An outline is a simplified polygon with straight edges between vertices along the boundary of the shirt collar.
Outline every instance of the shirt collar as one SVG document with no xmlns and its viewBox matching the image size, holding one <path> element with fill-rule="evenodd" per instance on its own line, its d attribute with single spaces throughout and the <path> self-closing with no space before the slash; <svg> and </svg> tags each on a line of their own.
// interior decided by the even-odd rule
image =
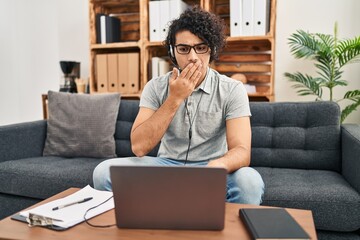
<svg viewBox="0 0 360 240">
<path fill-rule="evenodd" d="M 207 84 L 209 78 L 211 78 L 211 76 L 210 76 L 212 72 L 210 71 L 210 67 L 207 67 L 207 71 L 204 81 L 194 90 L 196 91 L 200 89 L 205 92 L 205 93 L 210 94 L 211 90 L 211 88 L 210 83 Z"/>
</svg>

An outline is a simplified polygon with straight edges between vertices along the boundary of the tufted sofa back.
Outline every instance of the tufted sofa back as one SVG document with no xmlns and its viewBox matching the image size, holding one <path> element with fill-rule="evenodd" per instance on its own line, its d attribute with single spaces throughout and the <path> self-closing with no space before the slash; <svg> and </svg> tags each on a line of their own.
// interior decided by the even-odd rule
<svg viewBox="0 0 360 240">
<path fill-rule="evenodd" d="M 338 104 L 331 102 L 322 102 L 299 102 L 295 103 L 283 102 L 267 103 L 251 102 L 250 105 L 252 115 L 251 119 L 252 133 L 252 145 L 251 166 L 257 166 L 304 169 L 312 169 L 340 171 L 341 164 L 340 135 L 340 110 Z"/>
<path fill-rule="evenodd" d="M 250 106 L 252 115 L 251 119 L 252 133 L 252 150 L 251 165 L 257 167 L 273 167 L 307 169 L 318 169 L 340 171 L 341 162 L 340 139 L 340 111 L 339 107 L 336 103 L 328 102 L 306 102 L 290 103 L 278 102 L 274 103 L 260 102 L 250 102 Z M 139 109 L 139 101 L 122 99 L 117 120 L 115 137 L 116 143 L 116 152 L 119 157 L 134 156 L 131 150 L 130 139 L 130 131 Z M 156 156 L 158 146 L 148 155 Z"/>
<path fill-rule="evenodd" d="M 133 152 L 131 151 L 130 134 L 133 123 L 136 117 L 139 110 L 139 100 L 135 100 L 121 99 L 120 104 L 119 111 L 116 124 L 115 138 L 116 144 L 116 153 L 118 157 L 123 157 L 134 156 Z M 157 150 L 158 152 L 158 147 L 154 148 L 148 155 L 152 156 L 156 156 Z"/>
</svg>

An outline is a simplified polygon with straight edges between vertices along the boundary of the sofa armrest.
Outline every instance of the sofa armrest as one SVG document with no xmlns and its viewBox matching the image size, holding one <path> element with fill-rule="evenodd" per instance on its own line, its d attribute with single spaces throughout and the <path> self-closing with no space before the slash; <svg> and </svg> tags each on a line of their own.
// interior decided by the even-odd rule
<svg viewBox="0 0 360 240">
<path fill-rule="evenodd" d="M 352 124 L 344 124 L 341 126 L 342 146 L 342 174 L 344 177 L 350 184 L 353 187 L 360 193 L 360 176 L 359 171 L 360 173 L 360 125 Z"/>
<path fill-rule="evenodd" d="M 39 121 L 36 121 L 16 124 L 0 126 L 0 162 L 17 159 L 43 156 L 42 155 L 46 137 L 47 123 L 44 119 Z"/>
</svg>

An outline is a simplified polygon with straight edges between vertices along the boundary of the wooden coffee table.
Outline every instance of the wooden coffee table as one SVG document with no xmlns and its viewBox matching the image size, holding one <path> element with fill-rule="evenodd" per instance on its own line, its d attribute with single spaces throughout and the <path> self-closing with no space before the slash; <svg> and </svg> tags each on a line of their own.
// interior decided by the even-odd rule
<svg viewBox="0 0 360 240">
<path fill-rule="evenodd" d="M 244 208 L 265 207 L 251 205 L 226 203 L 225 226 L 224 230 L 220 231 L 212 231 L 174 230 L 160 230 L 126 229 L 118 229 L 116 226 L 108 228 L 95 228 L 83 223 L 64 231 L 56 231 L 40 227 L 30 227 L 25 223 L 13 220 L 8 217 L 0 222 L 0 239 L 26 239 L 49 240 L 72 239 L 82 240 L 101 239 L 155 239 L 160 240 L 164 239 L 168 240 L 177 239 L 227 239 L 225 240 L 234 239 L 251 239 L 244 225 L 241 221 L 238 215 L 239 208 Z M 311 211 L 294 209 L 286 209 L 312 238 L 310 239 L 317 239 L 315 228 Z M 114 210 L 111 210 L 89 220 L 94 224 L 104 225 L 115 224 L 115 219 Z M 60 198 L 64 197 L 77 191 L 77 188 L 71 188 L 52 197 L 43 201 L 35 206 Z"/>
</svg>

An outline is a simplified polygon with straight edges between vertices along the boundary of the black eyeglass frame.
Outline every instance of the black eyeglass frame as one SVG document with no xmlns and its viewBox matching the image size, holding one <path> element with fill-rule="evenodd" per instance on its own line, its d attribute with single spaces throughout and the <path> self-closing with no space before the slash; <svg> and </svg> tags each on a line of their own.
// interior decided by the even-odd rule
<svg viewBox="0 0 360 240">
<path fill-rule="evenodd" d="M 186 55 L 190 53 L 191 49 L 195 49 L 194 50 L 196 54 L 204 54 L 208 52 L 209 52 L 210 47 L 204 42 L 200 43 L 192 46 L 190 45 L 182 44 L 178 44 L 173 47 L 175 48 L 177 53 L 181 55 Z M 207 48 L 208 49 L 204 52 L 199 52 L 196 50 L 196 46 L 197 47 L 203 45 L 205 45 Z M 187 47 L 190 49 L 185 53 L 179 52 L 178 47 Z"/>
</svg>

